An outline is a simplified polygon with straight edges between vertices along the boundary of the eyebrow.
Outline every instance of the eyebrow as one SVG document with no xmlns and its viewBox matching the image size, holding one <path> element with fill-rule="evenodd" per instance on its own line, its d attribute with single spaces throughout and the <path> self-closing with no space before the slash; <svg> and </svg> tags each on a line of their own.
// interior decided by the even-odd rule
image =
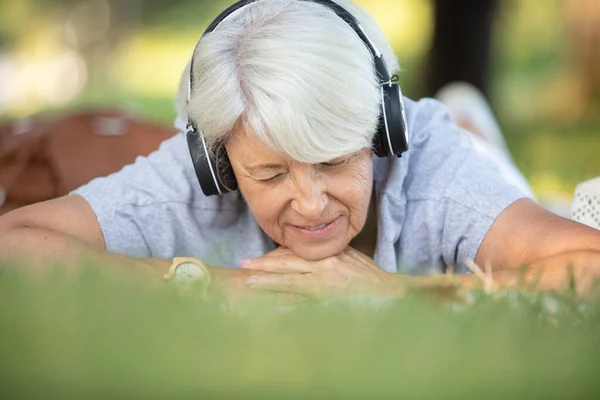
<svg viewBox="0 0 600 400">
<path fill-rule="evenodd" d="M 248 171 L 253 172 L 254 172 L 258 170 L 263 170 L 280 169 L 285 167 L 285 166 L 281 164 L 272 163 L 268 163 L 266 164 L 262 164 L 250 165 L 244 168 Z"/>
</svg>

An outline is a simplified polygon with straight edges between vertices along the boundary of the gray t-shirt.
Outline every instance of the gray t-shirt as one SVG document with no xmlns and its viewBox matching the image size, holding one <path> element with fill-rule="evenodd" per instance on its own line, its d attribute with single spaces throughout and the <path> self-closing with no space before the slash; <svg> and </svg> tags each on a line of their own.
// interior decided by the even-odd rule
<svg viewBox="0 0 600 400">
<path fill-rule="evenodd" d="M 487 231 L 501 212 L 514 201 L 531 195 L 505 178 L 498 165 L 476 151 L 470 136 L 452 123 L 450 115 L 442 104 L 432 99 L 424 99 L 418 102 L 405 99 L 410 148 L 401 158 L 373 158 L 375 187 L 378 215 L 378 232 L 375 261 L 385 271 L 418 274 L 443 272 L 448 265 L 454 266 L 456 272 L 466 272 L 462 262 L 467 259 L 473 260 Z M 147 157 L 138 157 L 134 163 L 107 177 L 97 178 L 74 192 L 87 200 L 96 214 L 103 233 L 108 251 L 135 257 L 153 257 L 167 259 L 179 256 L 197 257 L 210 264 L 225 267 L 238 267 L 240 258 L 257 257 L 273 249 L 275 245 L 260 228 L 241 195 L 232 193 L 217 197 L 204 197 L 195 175 L 184 134 L 180 133 L 162 143 L 159 149 Z M 182 120 L 175 124 L 181 128 Z"/>
</svg>

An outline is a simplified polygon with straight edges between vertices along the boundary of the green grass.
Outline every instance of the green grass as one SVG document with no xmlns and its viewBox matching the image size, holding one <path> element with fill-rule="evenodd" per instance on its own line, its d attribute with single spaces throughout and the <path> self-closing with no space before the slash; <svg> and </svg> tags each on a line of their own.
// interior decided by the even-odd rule
<svg viewBox="0 0 600 400">
<path fill-rule="evenodd" d="M 415 294 L 396 301 L 357 297 L 317 304 L 307 303 L 285 309 L 255 305 L 226 311 L 222 305 L 178 295 L 165 286 L 149 288 L 137 282 L 89 269 L 78 279 L 57 273 L 43 280 L 28 278 L 25 274 L 1 270 L 0 281 L 0 390 L 3 398 L 275 398 L 571 398 L 600 397 L 600 301 L 577 301 L 570 297 L 512 293 L 490 296 L 475 291 L 459 301 L 438 302 Z"/>
</svg>

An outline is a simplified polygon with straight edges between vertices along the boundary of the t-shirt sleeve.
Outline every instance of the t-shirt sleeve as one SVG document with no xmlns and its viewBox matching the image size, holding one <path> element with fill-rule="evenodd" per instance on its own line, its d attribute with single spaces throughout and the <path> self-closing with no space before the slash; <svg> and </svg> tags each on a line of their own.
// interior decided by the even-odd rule
<svg viewBox="0 0 600 400">
<path fill-rule="evenodd" d="M 97 178 L 71 193 L 84 197 L 95 213 L 103 234 L 108 251 L 134 257 L 151 257 L 168 258 L 172 255 L 179 222 L 192 220 L 192 216 L 183 214 L 191 211 L 197 191 L 192 189 L 193 179 L 193 170 L 183 134 L 179 133 L 161 144 L 158 150 L 146 157 L 137 157 L 134 163 L 109 176 Z M 186 224 L 180 223 L 181 227 L 186 228 Z"/>
<path fill-rule="evenodd" d="M 405 184 L 407 210 L 404 236 L 407 246 L 409 241 L 420 245 L 407 250 L 407 258 L 420 260 L 422 265 L 455 266 L 458 272 L 465 272 L 464 261 L 474 259 L 485 236 L 497 217 L 510 205 L 519 199 L 532 197 L 524 179 L 508 157 L 503 158 L 482 150 L 475 145 L 471 134 L 464 132 L 452 122 L 450 115 L 441 103 L 430 99 L 419 102 L 419 112 L 414 116 L 413 151 L 409 159 Z"/>
</svg>

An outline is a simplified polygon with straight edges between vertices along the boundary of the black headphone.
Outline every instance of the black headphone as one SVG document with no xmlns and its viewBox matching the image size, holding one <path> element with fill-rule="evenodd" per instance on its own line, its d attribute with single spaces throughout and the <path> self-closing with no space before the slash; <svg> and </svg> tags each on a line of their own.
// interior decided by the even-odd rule
<svg viewBox="0 0 600 400">
<path fill-rule="evenodd" d="M 394 83 L 398 77 L 390 75 L 383 57 L 356 19 L 340 5 L 330 0 L 304 0 L 320 4 L 329 8 L 347 23 L 357 34 L 371 53 L 379 79 L 381 91 L 382 105 L 377 132 L 373 140 L 373 150 L 378 157 L 401 156 L 408 148 L 407 122 L 400 87 Z M 237 190 L 237 182 L 229 159 L 224 146 L 220 146 L 216 153 L 209 151 L 203 133 L 197 129 L 197 125 L 188 117 L 186 132 L 187 141 L 196 174 L 203 192 L 206 196 L 218 195 Z M 213 31 L 225 18 L 235 11 L 258 0 L 241 0 L 229 7 L 218 16 L 208 27 L 202 36 Z M 194 55 L 191 56 L 187 103 L 189 103 L 193 90 L 193 65 Z"/>
</svg>

